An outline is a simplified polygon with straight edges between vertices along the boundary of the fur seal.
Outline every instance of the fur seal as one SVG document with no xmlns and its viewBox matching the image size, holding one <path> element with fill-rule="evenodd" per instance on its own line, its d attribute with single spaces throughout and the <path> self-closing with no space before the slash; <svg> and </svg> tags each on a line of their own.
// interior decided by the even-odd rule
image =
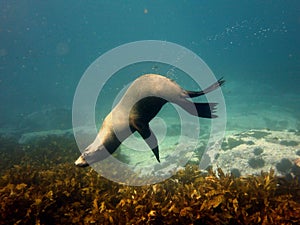
<svg viewBox="0 0 300 225">
<path fill-rule="evenodd" d="M 126 138 L 136 131 L 141 135 L 154 154 L 158 162 L 160 162 L 159 155 L 159 150 L 156 137 L 150 128 L 149 123 L 157 114 L 166 102 L 175 103 L 192 115 L 205 118 L 213 118 L 218 117 L 214 114 L 217 103 L 198 103 L 192 102 L 186 99 L 203 95 L 214 90 L 224 84 L 225 81 L 222 78 L 207 88 L 201 91 L 190 91 L 182 89 L 179 85 L 170 79 L 157 74 L 146 74 L 136 79 L 129 87 L 119 102 L 107 116 L 104 120 L 101 128 L 94 142 L 87 147 L 79 158 L 75 162 L 76 166 L 84 167 L 96 162 L 104 159 L 114 152 Z"/>
</svg>

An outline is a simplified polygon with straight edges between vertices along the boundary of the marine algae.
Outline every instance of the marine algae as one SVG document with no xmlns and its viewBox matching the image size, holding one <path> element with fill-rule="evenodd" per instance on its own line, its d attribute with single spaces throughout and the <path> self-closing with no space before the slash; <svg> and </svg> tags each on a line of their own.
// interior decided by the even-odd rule
<svg viewBox="0 0 300 225">
<path fill-rule="evenodd" d="M 14 144 L 9 139 L 9 145 L 4 143 L 0 145 L 14 149 L 11 154 L 20 155 L 15 163 L 10 160 L 18 157 L 9 155 L 9 151 L 0 150 L 2 161 L 0 176 L 0 224 L 272 224 L 300 224 L 300 192 L 299 177 L 295 177 L 289 180 L 275 176 L 274 171 L 263 172 L 258 176 L 237 177 L 232 174 L 226 174 L 219 168 L 215 173 L 212 169 L 207 173 L 201 173 L 196 166 L 188 165 L 182 170 L 166 181 L 156 184 L 138 187 L 133 187 L 114 183 L 102 177 L 90 168 L 78 168 L 73 165 L 74 158 L 78 154 L 74 140 L 69 138 L 50 137 L 28 144 L 26 151 L 22 145 Z M 6 142 L 2 138 L 0 142 Z"/>
</svg>

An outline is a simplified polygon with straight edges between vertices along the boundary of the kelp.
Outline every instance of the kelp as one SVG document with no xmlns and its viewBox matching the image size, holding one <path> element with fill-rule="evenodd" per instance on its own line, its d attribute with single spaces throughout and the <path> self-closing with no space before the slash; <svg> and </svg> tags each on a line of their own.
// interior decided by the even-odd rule
<svg viewBox="0 0 300 225">
<path fill-rule="evenodd" d="M 9 151 L 0 150 L 2 167 L 0 181 L 0 224 L 7 224 L 300 224 L 300 192 L 299 177 L 294 177 L 287 179 L 276 177 L 273 170 L 256 175 L 244 177 L 236 177 L 232 174 L 225 174 L 220 168 L 215 171 L 211 170 L 206 173 L 202 173 L 197 166 L 188 165 L 170 178 L 160 183 L 138 187 L 128 186 L 115 183 L 104 178 L 90 168 L 77 168 L 72 164 L 78 154 L 74 140 L 66 137 L 50 137 L 24 146 L 10 143 L 0 145 L 15 149 L 10 153 L 19 155 L 17 163 L 10 161 L 17 156 L 9 156 Z"/>
</svg>

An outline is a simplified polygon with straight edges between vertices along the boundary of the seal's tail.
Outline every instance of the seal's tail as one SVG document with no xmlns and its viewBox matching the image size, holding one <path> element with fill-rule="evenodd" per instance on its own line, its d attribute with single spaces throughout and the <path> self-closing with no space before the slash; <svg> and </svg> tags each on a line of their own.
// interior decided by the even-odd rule
<svg viewBox="0 0 300 225">
<path fill-rule="evenodd" d="M 192 98 L 200 96 L 210 92 L 216 89 L 221 86 L 225 83 L 225 80 L 223 80 L 223 77 L 221 78 L 216 82 L 207 88 L 201 91 L 186 91 L 190 98 Z"/>
</svg>

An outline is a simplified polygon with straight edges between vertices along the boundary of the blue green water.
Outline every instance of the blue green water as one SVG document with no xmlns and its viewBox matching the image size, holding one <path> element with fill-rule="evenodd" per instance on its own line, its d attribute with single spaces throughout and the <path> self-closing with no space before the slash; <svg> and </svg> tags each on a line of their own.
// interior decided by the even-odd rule
<svg viewBox="0 0 300 225">
<path fill-rule="evenodd" d="M 120 1 L 36 1 L 16 1 L 0 0 L 0 125 L 2 132 L 17 131 L 24 132 L 71 128 L 71 111 L 73 98 L 77 84 L 86 69 L 97 57 L 113 48 L 125 43 L 142 40 L 160 40 L 174 42 L 192 50 L 204 60 L 218 78 L 224 76 L 227 82 L 223 92 L 226 102 L 228 118 L 228 129 L 233 129 L 236 125 L 236 117 L 249 114 L 253 115 L 259 120 L 260 116 L 270 117 L 270 113 L 284 115 L 286 128 L 299 129 L 300 123 L 297 119 L 300 111 L 299 87 L 300 79 L 300 6 L 299 1 L 202 1 L 195 0 L 187 1 Z M 258 122 L 245 120 L 242 129 L 264 126 Z M 116 80 L 115 86 L 122 81 Z M 107 103 L 114 100 L 107 98 Z"/>
<path fill-rule="evenodd" d="M 271 220 L 274 224 L 299 224 L 300 194 L 300 140 L 300 0 L 160 0 L 54 0 L 50 1 L 28 0 L 0 0 L 0 197 L 1 201 L 0 224 L 91 224 L 162 224 L 264 224 Z M 81 153 L 95 138 L 86 127 L 72 130 L 72 107 L 77 85 L 87 69 L 97 58 L 114 48 L 124 44 L 143 40 L 158 40 L 176 43 L 194 52 L 204 60 L 218 79 L 223 76 L 227 83 L 222 87 L 227 113 L 225 138 L 212 141 L 210 134 L 222 133 L 222 129 L 215 129 L 213 120 L 187 116 L 184 124 L 179 122 L 182 110 L 167 104 L 150 124 L 158 140 L 161 164 L 157 162 L 154 155 L 137 133 L 124 141 L 111 158 L 119 161 L 100 161 L 86 168 L 75 167 L 74 163 Z M 162 63 L 150 61 L 134 64 L 120 70 L 104 85 L 95 106 L 95 120 L 97 128 L 101 126 L 103 119 L 131 81 L 145 73 L 158 73 L 171 78 L 186 89 L 199 90 L 199 86 L 184 71 Z M 207 166 L 219 172 L 200 173 L 201 166 L 208 161 L 208 155 L 211 160 Z M 155 184 L 142 187 L 131 187 L 122 184 L 135 185 Z M 197 99 L 206 103 L 208 94 Z M 196 135 L 195 139 L 188 137 L 189 133 Z M 113 60 L 107 67 L 115 67 Z M 256 175 L 244 179 L 243 175 Z M 83 119 L 81 126 L 88 126 Z M 99 73 L 99 79 L 106 75 Z M 219 93 L 219 89 L 210 94 Z M 234 176 L 225 176 L 223 172 Z"/>
</svg>

